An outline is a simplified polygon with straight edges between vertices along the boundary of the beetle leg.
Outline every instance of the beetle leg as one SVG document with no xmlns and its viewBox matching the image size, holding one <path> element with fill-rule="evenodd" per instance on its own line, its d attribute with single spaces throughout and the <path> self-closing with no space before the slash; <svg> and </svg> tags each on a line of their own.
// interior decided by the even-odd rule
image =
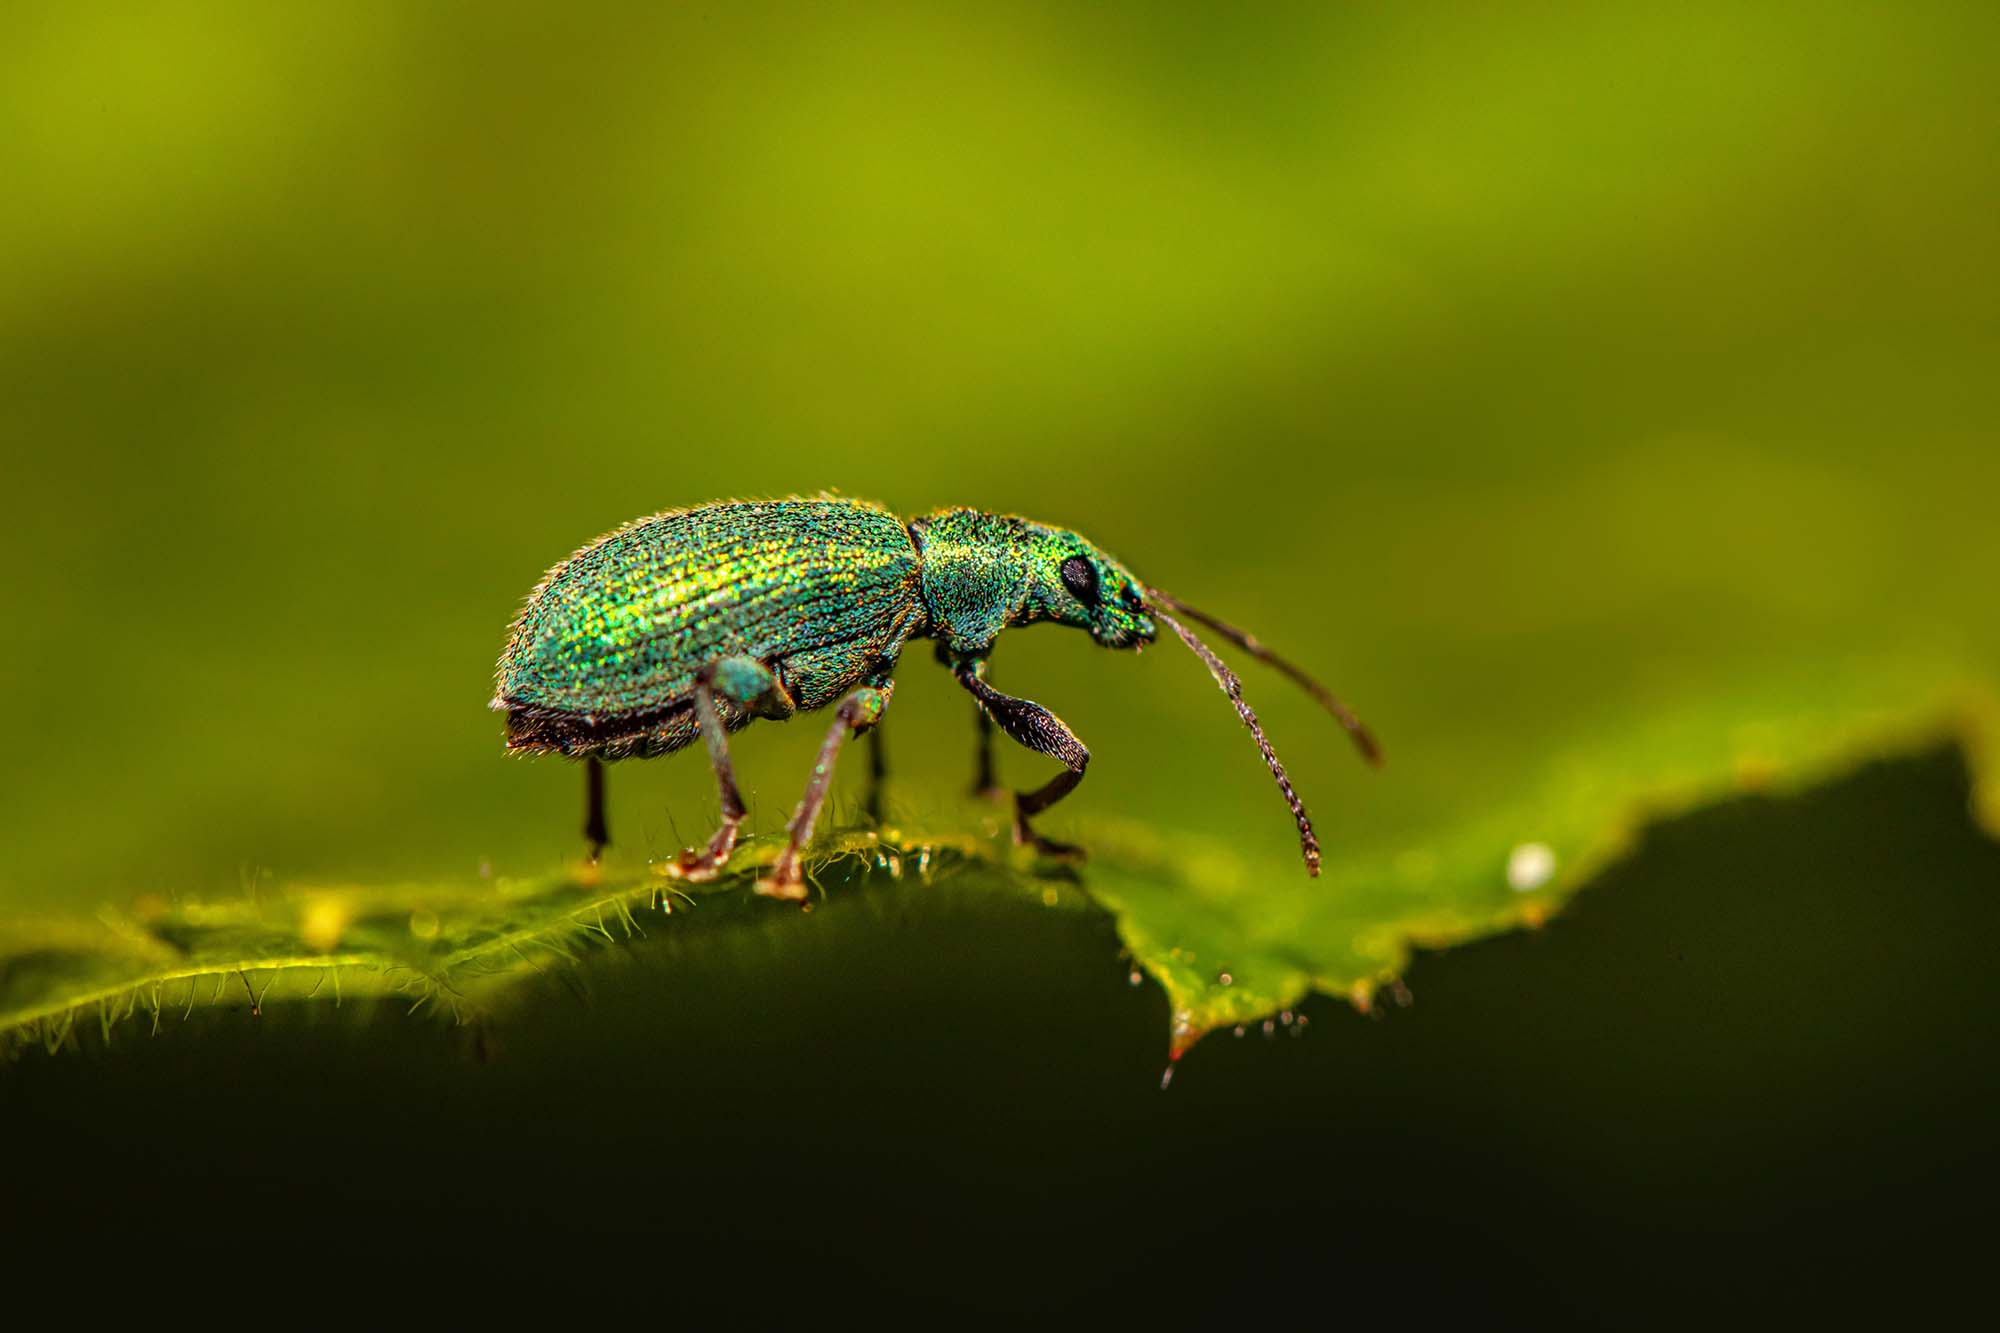
<svg viewBox="0 0 2000 1333">
<path fill-rule="evenodd" d="M 999 785 L 994 762 L 993 749 L 994 724 L 984 705 L 975 704 L 977 739 L 974 780 L 970 794 L 978 799 L 999 800 L 1010 794 Z"/>
<path fill-rule="evenodd" d="M 723 698 L 757 715 L 779 717 L 792 712 L 792 701 L 775 675 L 761 663 L 746 657 L 730 657 L 709 663 L 697 674 L 694 691 L 694 709 L 718 782 L 722 822 L 705 849 L 698 853 L 690 848 L 666 867 L 667 874 L 692 881 L 712 880 L 727 862 L 734 849 L 746 810 L 735 780 L 727 742 L 727 726 L 718 701 Z"/>
<path fill-rule="evenodd" d="M 976 702 L 974 711 L 976 730 L 975 771 L 969 794 L 976 798 L 998 801 L 1010 795 L 998 782 L 993 755 L 993 722 L 984 705 Z M 949 670 L 957 671 L 959 662 L 942 639 L 935 644 L 935 655 L 938 662 Z M 978 669 L 983 681 L 985 666 L 981 658 Z"/>
<path fill-rule="evenodd" d="M 1015 792 L 1014 838 L 1017 844 L 1030 846 L 1047 855 L 1080 857 L 1082 849 L 1042 837 L 1032 829 L 1029 819 L 1063 798 L 1080 783 L 1089 760 L 1089 752 L 1069 728 L 1049 710 L 1033 702 L 999 693 L 984 681 L 985 661 L 977 659 L 954 664 L 956 679 L 976 698 L 984 714 L 1012 739 L 1024 747 L 1060 760 L 1067 769 L 1033 792 Z"/>
<path fill-rule="evenodd" d="M 755 884 L 757 894 L 794 900 L 807 897 L 799 862 L 803 846 L 807 843 L 829 787 L 838 753 L 846 737 L 870 730 L 879 722 L 894 689 L 893 681 L 884 680 L 880 685 L 858 687 L 843 698 L 821 747 L 805 792 L 788 825 L 788 842 L 772 866 L 769 874 Z"/>
<path fill-rule="evenodd" d="M 605 808 L 604 762 L 594 754 L 585 760 L 586 810 L 583 832 L 589 847 L 589 861 L 593 864 L 598 862 L 604 849 L 610 843 Z"/>
<path fill-rule="evenodd" d="M 887 770 L 886 754 L 879 726 L 870 729 L 868 733 L 869 778 L 865 803 L 865 813 L 870 822 L 878 826 L 883 823 L 883 790 L 886 782 Z"/>
</svg>

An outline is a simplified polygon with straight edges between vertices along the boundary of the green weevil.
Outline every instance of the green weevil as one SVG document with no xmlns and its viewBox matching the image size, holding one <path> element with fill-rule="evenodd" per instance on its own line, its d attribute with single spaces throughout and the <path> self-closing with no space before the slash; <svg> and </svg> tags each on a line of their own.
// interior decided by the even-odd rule
<svg viewBox="0 0 2000 1333">
<path fill-rule="evenodd" d="M 1366 728 L 1324 686 L 1250 636 L 1144 583 L 1075 531 L 967 508 L 941 511 L 907 522 L 875 504 L 832 497 L 717 504 L 656 514 L 621 527 L 558 563 L 529 595 L 500 660 L 493 708 L 505 713 L 508 749 L 581 758 L 586 766 L 586 838 L 593 861 L 609 842 L 604 803 L 603 761 L 666 754 L 703 739 L 720 788 L 721 824 L 703 850 L 688 849 L 665 870 L 688 881 L 713 878 L 730 859 L 746 811 L 731 766 L 727 735 L 758 718 L 779 719 L 832 706 L 833 718 L 782 849 L 756 891 L 783 899 L 805 897 L 800 865 L 843 741 L 877 726 L 894 690 L 892 672 L 906 643 L 924 636 L 978 706 L 977 789 L 993 791 L 991 728 L 1063 764 L 1063 771 L 1035 790 L 1014 793 L 1014 840 L 1050 855 L 1081 854 L 1036 834 L 1030 820 L 1076 788 L 1091 756 L 1062 720 L 1037 703 L 1001 693 L 987 682 L 987 660 L 1001 630 L 1045 620 L 1084 629 L 1104 648 L 1138 649 L 1152 642 L 1161 620 L 1203 661 L 1251 733 L 1295 820 L 1308 873 L 1318 875 L 1321 851 L 1305 810 L 1232 672 L 1174 613 L 1202 624 L 1289 676 L 1332 712 L 1371 763 L 1381 756 Z"/>
</svg>

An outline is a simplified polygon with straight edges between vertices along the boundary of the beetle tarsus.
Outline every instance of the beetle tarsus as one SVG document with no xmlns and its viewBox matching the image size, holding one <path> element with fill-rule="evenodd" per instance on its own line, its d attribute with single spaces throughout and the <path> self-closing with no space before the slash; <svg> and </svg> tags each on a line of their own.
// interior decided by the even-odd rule
<svg viewBox="0 0 2000 1333">
<path fill-rule="evenodd" d="M 725 815 L 724 822 L 711 839 L 707 847 L 698 853 L 688 848 L 674 861 L 667 864 L 665 871 L 670 877 L 691 882 L 703 882 L 714 879 L 726 865 L 734 851 L 742 816 L 732 817 Z"/>
<path fill-rule="evenodd" d="M 758 895 L 788 901 L 804 901 L 809 895 L 795 858 L 789 861 L 782 854 L 769 875 L 759 878 L 755 885 L 755 890 Z"/>
<path fill-rule="evenodd" d="M 1014 825 L 1013 838 L 1016 845 L 1029 847 L 1038 855 L 1053 859 L 1076 862 L 1086 860 L 1088 851 L 1081 846 L 1053 840 L 1036 833 L 1023 817 L 1017 815 Z"/>
</svg>

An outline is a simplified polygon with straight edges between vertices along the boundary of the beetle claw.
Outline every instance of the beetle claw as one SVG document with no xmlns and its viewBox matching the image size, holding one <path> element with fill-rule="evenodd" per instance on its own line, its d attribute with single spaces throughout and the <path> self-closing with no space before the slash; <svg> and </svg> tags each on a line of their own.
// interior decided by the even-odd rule
<svg viewBox="0 0 2000 1333">
<path fill-rule="evenodd" d="M 1061 842 L 1038 835 L 1023 819 L 1017 819 L 1014 830 L 1014 841 L 1016 845 L 1030 847 L 1039 855 L 1063 861 L 1078 862 L 1087 859 L 1087 850 L 1081 846 Z"/>
<path fill-rule="evenodd" d="M 693 883 L 702 883 L 716 879 L 729 861 L 730 852 L 726 850 L 719 852 L 713 849 L 699 852 L 689 849 L 681 854 L 676 860 L 666 863 L 663 870 L 668 877 Z"/>
<path fill-rule="evenodd" d="M 795 863 L 789 865 L 782 862 L 774 866 L 771 875 L 758 878 L 753 888 L 758 895 L 788 901 L 804 901 L 808 896 L 808 891 Z"/>
<path fill-rule="evenodd" d="M 707 882 L 717 877 L 721 868 L 721 861 L 705 856 L 684 857 L 666 864 L 662 869 L 669 878 L 694 883 Z"/>
<path fill-rule="evenodd" d="M 730 859 L 737 841 L 738 818 L 726 818 L 706 848 L 699 852 L 691 848 L 685 849 L 678 858 L 661 866 L 662 871 L 670 878 L 699 883 L 715 879 Z"/>
</svg>

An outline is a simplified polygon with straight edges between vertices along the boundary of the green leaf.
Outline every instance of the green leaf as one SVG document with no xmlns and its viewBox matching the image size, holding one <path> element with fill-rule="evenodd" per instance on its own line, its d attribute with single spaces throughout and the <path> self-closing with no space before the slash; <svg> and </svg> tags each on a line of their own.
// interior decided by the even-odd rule
<svg viewBox="0 0 2000 1333">
<path fill-rule="evenodd" d="M 659 929 L 674 929 L 699 906 L 702 916 L 739 924 L 760 905 L 747 891 L 781 844 L 767 839 L 741 850 L 726 875 L 703 885 L 683 885 L 660 874 L 605 876 L 592 866 L 531 880 L 438 884 L 292 886 L 213 902 L 144 901 L 132 912 L 103 912 L 96 923 L 15 917 L 0 930 L 0 1034 L 11 1048 L 60 1049 L 94 1028 L 108 1041 L 114 1026 L 139 1016 L 154 1033 L 200 1006 L 247 1004 L 254 1015 L 269 1004 L 319 1000 L 334 1007 L 392 1001 L 411 1013 L 428 1009 L 460 1024 L 483 1022 L 505 1007 L 514 980 L 575 966 L 594 950 Z M 925 885 L 977 866 L 1005 867 L 1006 851 L 995 843 L 871 831 L 833 835 L 817 844 L 808 872 L 815 884 L 876 878 Z M 1063 897 L 1049 885 L 1045 902 L 1054 907 Z"/>
<path fill-rule="evenodd" d="M 1696 722 L 1666 716 L 1636 730 L 1626 756 L 1595 773 L 1562 772 L 1518 805 L 1389 861 L 1341 860 L 1309 887 L 1194 836 L 1165 837 L 1139 824 L 1096 826 L 1088 871 L 1055 873 L 988 827 L 981 833 L 941 834 L 894 826 L 832 833 L 815 843 L 807 874 L 820 895 L 871 886 L 905 892 L 956 891 L 967 873 L 1053 909 L 1110 911 L 1134 965 L 1163 985 L 1171 1003 L 1170 1057 L 1174 1059 L 1215 1028 L 1294 1020 L 1289 1010 L 1315 991 L 1346 996 L 1365 1010 L 1383 985 L 1395 986 L 1415 946 L 1439 948 L 1519 925 L 1538 926 L 1623 847 L 1640 824 L 1733 792 L 1796 787 L 1869 755 L 1927 748 L 1950 736 L 1965 745 L 1990 816 L 1994 796 L 1993 709 L 1989 696 L 1968 688 L 1954 708 L 1934 714 L 1829 703 L 1826 713 L 1785 713 L 1756 692 L 1737 703 L 1737 726 L 1717 726 L 1713 703 Z M 291 887 L 210 903 L 144 902 L 135 913 L 101 912 L 98 921 L 11 919 L 0 932 L 0 1050 L 61 1049 L 94 1028 L 108 1043 L 114 1026 L 137 1017 L 154 1033 L 199 1006 L 319 1001 L 335 1006 L 389 1002 L 475 1025 L 505 1014 L 517 984 L 654 929 L 751 928 L 801 912 L 757 899 L 749 890 L 782 843 L 772 836 L 745 844 L 722 877 L 690 886 L 659 873 L 604 875 L 595 866 L 532 880 L 429 885 Z"/>
<path fill-rule="evenodd" d="M 1308 885 L 1189 838 L 1165 847 L 1132 829 L 1088 876 L 1094 895 L 1113 912 L 1128 949 L 1165 987 L 1173 1005 L 1173 1054 L 1218 1027 L 1259 1022 L 1317 992 L 1347 996 L 1366 1009 L 1381 986 L 1396 982 L 1415 946 L 1441 948 L 1506 928 L 1540 925 L 1627 847 L 1643 825 L 1732 794 L 1801 788 L 1873 756 L 1916 752 L 1956 740 L 1971 758 L 1989 828 L 1998 828 L 1992 696 L 1947 676 L 1931 681 L 1881 676 L 1835 688 L 1825 680 L 1785 695 L 1753 690 L 1640 719 L 1592 751 L 1571 752 L 1552 762 L 1516 796 L 1404 848 L 1331 859 L 1320 882 Z"/>
<path fill-rule="evenodd" d="M 1660 13 L 1244 7 L 1160 25 L 1070 7 L 998 26 L 965 5 L 887 16 L 671 13 L 655 28 L 542 29 L 439 16 L 389 32 L 352 5 L 296 18 L 119 30 L 56 12 L 0 53 L 10 209 L 0 210 L 0 392 L 10 444 L 0 517 L 10 779 L 0 810 L 0 1014 L 43 1042 L 155 1006 L 370 991 L 440 1012 L 486 1013 L 519 974 L 648 919 L 648 858 L 701 836 L 715 788 L 699 756 L 613 770 L 614 860 L 594 889 L 551 869 L 574 852 L 575 773 L 507 761 L 484 699 L 510 614 L 550 561 L 639 512 L 736 496 L 841 488 L 911 514 L 951 504 L 1015 511 L 1077 527 L 1154 584 L 1241 625 L 1334 684 L 1382 736 L 1389 765 L 1370 774 L 1286 682 L 1234 661 L 1326 844 L 1324 878 L 1307 880 L 1263 768 L 1199 665 L 1171 641 L 1135 660 L 1049 630 L 1002 636 L 994 683 L 1057 710 L 1092 748 L 1090 778 L 1044 821 L 1095 852 L 1076 879 L 1172 999 L 1177 1045 L 1326 991 L 1369 1003 L 1411 948 L 1548 919 L 1654 816 L 1952 738 L 1973 758 L 1981 820 L 2000 829 L 1991 692 L 2000 684 L 2000 399 L 1994 6 L 1796 3 Z M 996 814 L 952 804 L 969 771 L 966 702 L 918 650 L 905 657 L 887 730 L 902 857 L 942 848 L 1022 895 L 1076 895 L 999 844 Z M 756 725 L 736 740 L 739 770 L 766 838 L 801 790 L 818 727 Z M 810 928 L 740 890 L 740 870 L 683 917 Z M 1008 783 L 1044 780 L 1045 760 L 1003 753 Z M 273 889 L 235 892 L 243 862 L 277 867 Z"/>
</svg>

